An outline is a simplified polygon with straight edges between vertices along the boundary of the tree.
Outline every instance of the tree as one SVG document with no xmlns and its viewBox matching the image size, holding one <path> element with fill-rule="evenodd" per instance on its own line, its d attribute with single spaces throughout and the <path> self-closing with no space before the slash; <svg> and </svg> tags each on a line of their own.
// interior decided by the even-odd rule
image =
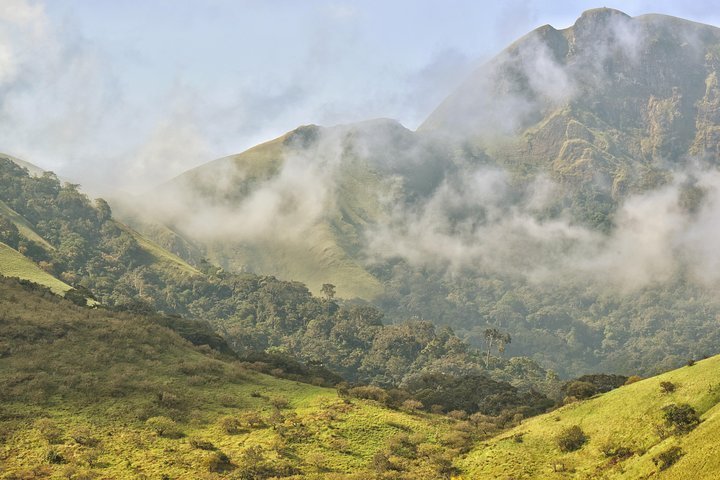
<svg viewBox="0 0 720 480">
<path fill-rule="evenodd" d="M 334 299 L 336 293 L 336 289 L 335 285 L 327 283 L 322 285 L 321 290 L 322 293 L 325 297 L 327 301 L 330 301 Z"/>
<path fill-rule="evenodd" d="M 502 332 L 496 328 L 489 328 L 484 331 L 484 336 L 486 347 L 486 357 L 485 364 L 489 369 L 491 352 L 494 345 L 497 349 L 499 353 L 504 353 L 506 345 L 511 343 L 511 336 L 507 332 Z"/>
</svg>

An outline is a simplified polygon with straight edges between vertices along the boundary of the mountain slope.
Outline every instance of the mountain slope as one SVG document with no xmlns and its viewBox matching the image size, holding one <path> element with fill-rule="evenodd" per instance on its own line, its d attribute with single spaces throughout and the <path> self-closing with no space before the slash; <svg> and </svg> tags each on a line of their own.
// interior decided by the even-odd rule
<svg viewBox="0 0 720 480">
<path fill-rule="evenodd" d="M 305 126 L 237 155 L 214 161 L 183 174 L 144 199 L 142 203 L 156 206 L 145 216 L 120 211 L 123 219 L 161 243 L 166 231 L 152 225 L 160 223 L 179 233 L 190 248 L 180 248 L 185 251 L 199 248 L 209 260 L 231 271 L 249 270 L 302 281 L 318 294 L 323 283 L 333 283 L 341 297 L 373 298 L 383 290 L 380 283 L 363 265 L 364 232 L 368 225 L 380 222 L 387 217 L 387 207 L 382 199 L 393 191 L 393 162 L 402 165 L 394 156 L 402 147 L 408 150 L 417 148 L 412 133 L 388 119 L 350 125 L 328 128 Z M 165 247 L 172 248 L 176 239 L 171 237 Z"/>
<path fill-rule="evenodd" d="M 419 130 L 423 132 L 447 135 L 482 145 L 490 155 L 517 172 L 549 171 L 557 180 L 574 185 L 605 182 L 616 198 L 660 183 L 667 166 L 684 161 L 684 155 L 706 157 L 714 163 L 718 162 L 715 144 L 718 114 L 716 73 L 720 49 L 720 29 L 664 15 L 645 15 L 632 18 L 617 10 L 602 8 L 584 12 L 573 26 L 560 31 L 546 24 L 516 42 L 474 73 L 434 111 Z"/>
<path fill-rule="evenodd" d="M 73 288 L 44 271 L 34 262 L 0 241 L 0 275 L 7 277 L 15 277 L 33 282 L 47 287 L 55 293 L 61 295 Z"/>
<path fill-rule="evenodd" d="M 372 459 L 394 436 L 410 434 L 428 449 L 438 448 L 438 438 L 452 428 L 453 421 L 436 416 L 390 410 L 373 401 L 340 399 L 336 391 L 259 374 L 229 357 L 205 347 L 195 347 L 163 325 L 173 320 L 81 308 L 59 298 L 23 287 L 11 280 L 0 278 L 0 425 L 0 478 L 57 477 L 84 477 L 214 478 L 230 474 L 239 478 L 298 477 L 351 474 L 372 475 Z M 413 462 L 419 474 L 407 478 L 438 478 L 436 468 L 427 459 Z"/>
<path fill-rule="evenodd" d="M 720 466 L 717 460 L 718 446 L 716 440 L 720 432 L 720 384 L 717 379 L 720 368 L 720 356 L 715 356 L 692 365 L 616 389 L 589 400 L 573 403 L 550 413 L 524 421 L 521 425 L 477 447 L 461 464 L 468 478 L 501 478 L 510 477 L 519 479 L 590 478 L 689 478 L 708 479 L 717 478 Z M 672 427 L 665 425 L 663 408 L 673 404 L 690 404 L 697 412 L 703 422 L 687 434 L 672 434 Z M 577 424 L 587 437 L 587 442 L 575 451 L 562 453 L 556 441 L 562 431 Z M 682 456 L 677 463 L 662 471 L 653 461 L 660 454 L 676 446 L 682 449 Z M 676 389 L 666 394 L 661 387 L 661 382 L 670 382 Z"/>
</svg>

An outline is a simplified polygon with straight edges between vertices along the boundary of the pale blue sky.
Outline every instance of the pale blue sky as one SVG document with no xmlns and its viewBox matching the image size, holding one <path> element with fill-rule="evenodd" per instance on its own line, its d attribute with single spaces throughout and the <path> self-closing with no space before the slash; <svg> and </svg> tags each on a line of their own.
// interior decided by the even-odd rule
<svg viewBox="0 0 720 480">
<path fill-rule="evenodd" d="M 583 10 L 600 6 L 615 7 L 629 14 L 664 13 L 718 26 L 720 15 L 713 2 L 637 1 L 599 3 L 587 1 L 548 1 L 396 0 L 374 1 L 204 0 L 0 0 L 0 93 L 2 97 L 0 148 L 102 191 L 111 187 L 140 189 L 219 156 L 235 153 L 305 123 L 336 124 L 376 117 L 391 117 L 414 129 L 472 67 L 491 57 L 514 39 L 547 22 L 559 28 L 570 26 Z M 11 54 L 3 57 L 3 44 Z"/>
</svg>

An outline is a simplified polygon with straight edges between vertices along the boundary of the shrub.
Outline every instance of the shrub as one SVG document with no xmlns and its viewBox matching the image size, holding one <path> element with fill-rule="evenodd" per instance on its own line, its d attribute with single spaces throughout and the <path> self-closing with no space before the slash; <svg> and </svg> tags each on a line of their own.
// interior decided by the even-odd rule
<svg viewBox="0 0 720 480">
<path fill-rule="evenodd" d="M 658 466 L 661 471 L 667 469 L 678 461 L 684 454 L 683 450 L 679 446 L 674 446 L 659 454 L 653 458 L 653 463 Z"/>
<path fill-rule="evenodd" d="M 451 418 L 457 420 L 464 420 L 468 418 L 468 413 L 463 410 L 453 410 L 447 413 L 447 415 Z"/>
<path fill-rule="evenodd" d="M 232 464 L 229 457 L 225 453 L 218 451 L 209 454 L 203 461 L 204 467 L 210 472 L 221 473 L 229 470 L 233 468 Z"/>
<path fill-rule="evenodd" d="M 286 409 L 290 407 L 290 403 L 288 399 L 280 396 L 281 397 L 274 397 L 270 399 L 270 404 L 274 407 L 279 410 L 284 409 Z"/>
<path fill-rule="evenodd" d="M 598 388 L 592 383 L 584 381 L 572 381 L 567 383 L 564 387 L 567 396 L 572 397 L 579 399 L 585 399 L 589 398 L 598 393 Z"/>
<path fill-rule="evenodd" d="M 621 446 L 611 441 L 604 444 L 601 448 L 601 450 L 605 457 L 610 458 L 622 459 L 630 457 L 634 453 L 631 449 L 627 447 Z"/>
<path fill-rule="evenodd" d="M 79 427 L 72 432 L 70 436 L 77 443 L 84 446 L 91 447 L 97 446 L 99 444 L 99 440 L 93 436 L 92 432 L 89 428 L 85 427 Z"/>
<path fill-rule="evenodd" d="M 219 419 L 219 425 L 223 432 L 233 435 L 240 433 L 242 429 L 242 425 L 240 420 L 238 418 L 230 416 L 226 416 Z"/>
<path fill-rule="evenodd" d="M 176 423 L 170 418 L 163 416 L 150 417 L 145 423 L 147 426 L 151 428 L 157 435 L 165 437 L 176 437 L 180 435 L 180 432 Z"/>
<path fill-rule="evenodd" d="M 410 412 L 415 412 L 422 409 L 424 405 L 420 401 L 412 399 L 407 399 L 409 400 L 405 400 L 402 404 L 402 409 L 403 409 Z"/>
<path fill-rule="evenodd" d="M 625 385 L 629 385 L 637 382 L 642 380 L 642 377 L 641 377 L 637 375 L 633 375 L 629 377 L 625 383 Z"/>
<path fill-rule="evenodd" d="M 49 463 L 54 464 L 61 464 L 66 462 L 64 457 L 59 451 L 54 448 L 50 448 L 46 453 L 45 458 Z"/>
<path fill-rule="evenodd" d="M 450 448 L 454 448 L 459 450 L 464 453 L 468 451 L 472 445 L 472 438 L 467 432 L 453 431 L 443 434 L 440 438 L 440 443 Z"/>
<path fill-rule="evenodd" d="M 696 427 L 700 423 L 700 419 L 695 409 L 688 404 L 671 404 L 663 408 L 663 415 L 666 425 L 673 427 L 677 433 L 682 434 L 688 433 Z"/>
<path fill-rule="evenodd" d="M 695 365 L 695 363 L 694 359 L 688 359 L 687 362 L 687 366 L 690 367 Z"/>
<path fill-rule="evenodd" d="M 587 442 L 588 438 L 580 427 L 576 425 L 574 425 L 562 431 L 557 438 L 557 444 L 561 451 L 566 452 L 571 452 L 579 449 Z"/>
<path fill-rule="evenodd" d="M 389 396 L 385 390 L 379 387 L 373 386 L 360 386 L 352 388 L 347 392 L 352 396 L 358 398 L 379 401 L 377 402 L 385 403 L 389 400 Z"/>
<path fill-rule="evenodd" d="M 676 390 L 676 386 L 674 383 L 667 381 L 662 381 L 660 384 L 660 388 L 662 393 L 664 393 L 668 394 L 673 392 Z"/>
<path fill-rule="evenodd" d="M 215 450 L 216 448 L 211 442 L 194 437 L 189 439 L 189 443 L 192 448 L 209 451 Z"/>
<path fill-rule="evenodd" d="M 391 461 L 388 455 L 382 452 L 378 451 L 374 455 L 372 459 L 372 467 L 376 472 L 381 474 L 387 472 L 391 470 L 397 470 L 397 468 Z"/>
</svg>

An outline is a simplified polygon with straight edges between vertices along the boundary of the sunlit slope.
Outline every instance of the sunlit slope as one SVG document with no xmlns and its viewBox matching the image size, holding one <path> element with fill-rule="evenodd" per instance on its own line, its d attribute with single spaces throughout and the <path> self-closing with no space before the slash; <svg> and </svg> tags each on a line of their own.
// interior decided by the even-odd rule
<svg viewBox="0 0 720 480">
<path fill-rule="evenodd" d="M 9 207 L 9 206 L 0 199 L 0 214 L 8 218 L 17 227 L 20 234 L 28 239 L 37 243 L 46 249 L 52 250 L 54 247 L 38 234 L 35 231 L 32 225 L 22 216 Z"/>
<path fill-rule="evenodd" d="M 714 479 L 720 477 L 720 462 L 717 454 L 720 429 L 720 356 L 716 356 L 685 367 L 623 387 L 589 400 L 571 404 L 548 414 L 527 420 L 513 430 L 476 447 L 461 464 L 466 478 L 558 479 L 563 478 L 671 478 L 676 479 L 699 478 Z M 692 405 L 702 417 L 703 423 L 687 435 L 671 435 L 666 439 L 661 438 L 659 431 L 664 428 L 663 406 L 685 403 Z M 556 440 L 561 431 L 574 425 L 579 425 L 589 439 L 583 447 L 571 453 L 561 453 Z M 684 454 L 677 463 L 662 471 L 652 460 L 674 446 L 679 446 Z M 603 451 L 609 446 L 627 448 L 631 453 L 628 458 L 607 456 Z M 677 387 L 674 393 L 662 393 L 660 382 L 671 382 Z"/>
<path fill-rule="evenodd" d="M 372 402 L 340 399 L 335 390 L 266 376 L 246 369 L 233 359 L 201 347 L 195 347 L 149 317 L 81 308 L 61 299 L 26 290 L 7 280 L 0 280 L 0 371 L 0 478 L 63 478 L 69 475 L 85 478 L 217 478 L 213 465 L 234 478 L 263 478 L 247 474 L 262 464 L 279 477 L 310 478 L 314 475 L 357 474 L 366 479 L 373 475 L 372 457 L 395 434 L 414 434 L 430 446 L 451 429 L 451 421 L 443 417 L 390 410 Z M 164 417 L 171 427 L 161 436 L 148 418 Z M 222 453 L 228 462 L 211 463 Z"/>
<path fill-rule="evenodd" d="M 139 246 L 146 252 L 151 255 L 157 264 L 163 265 L 171 268 L 175 268 L 187 274 L 200 274 L 200 272 L 185 261 L 173 253 L 163 248 L 133 229 L 116 221 L 117 226 L 131 235 L 137 241 Z"/>
<path fill-rule="evenodd" d="M 392 179 L 383 169 L 391 165 L 394 153 L 383 145 L 403 146 L 413 134 L 396 123 L 385 119 L 354 125 L 328 128 L 305 126 L 239 154 L 214 161 L 192 170 L 167 183 L 143 201 L 153 206 L 145 215 L 120 213 L 121 218 L 166 248 L 178 246 L 177 237 L 151 224 L 160 223 L 179 233 L 187 244 L 200 248 L 209 260 L 232 271 L 249 270 L 306 283 L 312 291 L 318 292 L 324 282 L 336 285 L 338 296 L 372 298 L 381 292 L 381 283 L 366 270 L 363 250 L 366 228 L 387 218 L 387 206 L 382 203 L 392 197 Z M 173 250 L 180 255 L 189 250 L 185 245 Z M 367 145 L 374 138 L 378 145 Z"/>
<path fill-rule="evenodd" d="M 8 277 L 16 277 L 22 279 L 31 281 L 47 287 L 57 294 L 63 294 L 72 288 L 72 287 L 54 277 L 43 270 L 35 263 L 4 243 L 0 243 L 0 275 Z"/>
</svg>

